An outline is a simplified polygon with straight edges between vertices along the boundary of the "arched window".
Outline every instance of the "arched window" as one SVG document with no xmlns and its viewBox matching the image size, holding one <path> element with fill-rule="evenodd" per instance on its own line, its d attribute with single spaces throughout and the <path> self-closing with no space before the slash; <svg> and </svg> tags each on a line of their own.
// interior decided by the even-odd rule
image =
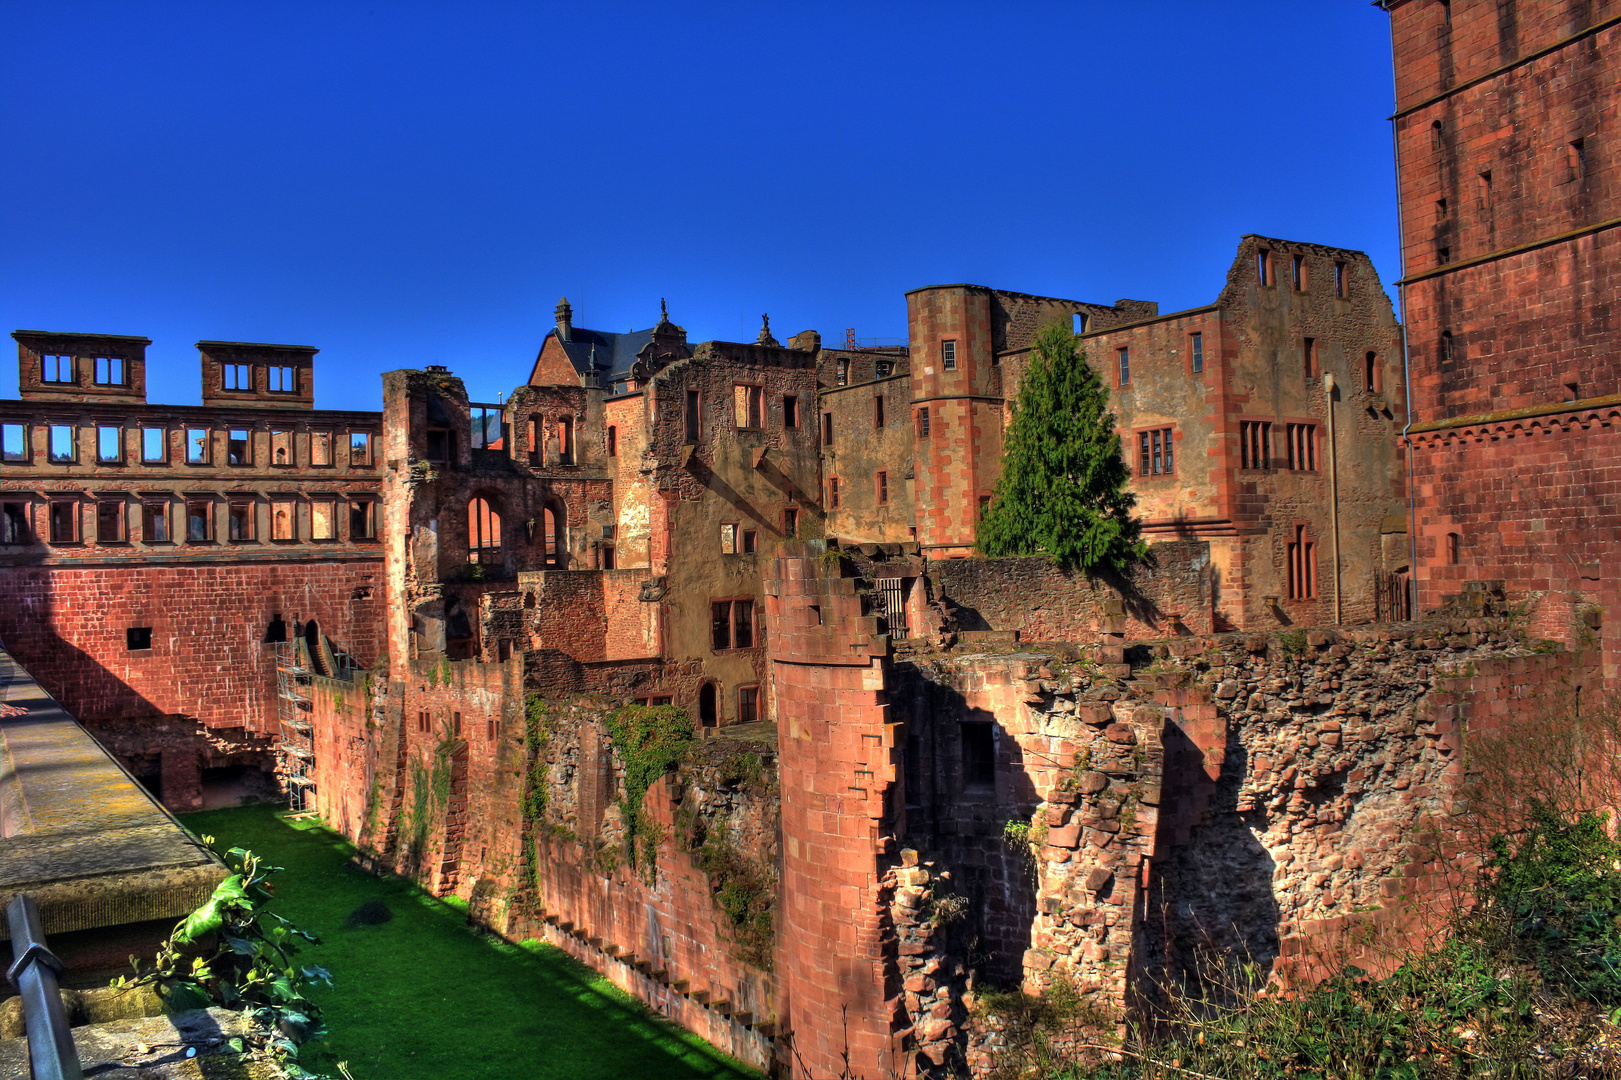
<svg viewBox="0 0 1621 1080">
<path fill-rule="evenodd" d="M 468 505 L 469 562 L 487 565 L 501 563 L 501 523 L 499 515 L 484 497 L 474 497 Z"/>
<path fill-rule="evenodd" d="M 701 727 L 714 727 L 718 725 L 717 701 L 717 693 L 715 684 L 706 682 L 701 687 L 699 693 L 699 704 L 698 708 Z"/>
<path fill-rule="evenodd" d="M 566 567 L 568 550 L 565 529 L 565 518 L 561 509 L 549 506 L 543 510 L 544 559 L 542 564 L 549 568 L 562 569 Z"/>
</svg>

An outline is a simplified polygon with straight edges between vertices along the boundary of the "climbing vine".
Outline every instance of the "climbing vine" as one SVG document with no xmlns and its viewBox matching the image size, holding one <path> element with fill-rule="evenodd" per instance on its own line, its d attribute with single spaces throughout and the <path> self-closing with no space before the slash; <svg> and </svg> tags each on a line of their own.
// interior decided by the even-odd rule
<svg viewBox="0 0 1621 1080">
<path fill-rule="evenodd" d="M 538 831 L 545 814 L 548 800 L 548 766 L 546 752 L 550 739 L 547 704 L 536 694 L 527 694 L 525 701 L 525 745 L 527 769 L 522 804 L 522 815 L 526 831 L 523 841 L 524 877 L 538 893 L 540 885 L 535 843 Z"/>
<path fill-rule="evenodd" d="M 650 875 L 653 871 L 657 849 L 664 838 L 664 830 L 644 817 L 643 803 L 646 793 L 653 783 L 679 765 L 693 742 L 693 725 L 686 710 L 673 706 L 627 705 L 605 716 L 605 726 L 625 767 L 625 794 L 620 804 L 631 840 L 630 859 L 636 864 L 638 842 L 641 848 L 642 865 Z"/>
<path fill-rule="evenodd" d="M 410 805 L 406 808 L 404 824 L 411 856 L 419 859 L 426 847 L 428 835 L 433 823 L 448 805 L 451 785 L 450 756 L 456 742 L 446 721 L 441 724 L 440 738 L 431 755 L 426 760 L 419 756 L 411 761 L 412 786 Z"/>
</svg>

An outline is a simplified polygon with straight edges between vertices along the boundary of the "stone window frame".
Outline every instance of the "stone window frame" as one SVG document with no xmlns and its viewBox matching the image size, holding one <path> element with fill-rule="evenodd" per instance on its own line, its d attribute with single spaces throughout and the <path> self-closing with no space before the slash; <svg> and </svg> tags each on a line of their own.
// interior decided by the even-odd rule
<svg viewBox="0 0 1621 1080">
<path fill-rule="evenodd" d="M 1203 342 L 1203 326 L 1197 330 L 1190 330 L 1186 332 L 1186 346 L 1188 359 L 1187 374 L 1191 376 L 1201 376 L 1205 370 Z"/>
<path fill-rule="evenodd" d="M 175 543 L 173 525 L 171 514 L 172 499 L 165 493 L 144 494 L 140 498 L 142 517 L 141 542 L 147 545 L 171 545 Z M 153 537 L 152 521 L 161 520 L 164 524 L 165 537 L 161 538 Z"/>
<path fill-rule="evenodd" d="M 800 406 L 800 396 L 796 394 L 784 394 L 780 396 L 782 401 L 783 427 L 788 430 L 796 430 L 801 426 L 802 418 L 802 410 Z"/>
<path fill-rule="evenodd" d="M 1308 383 L 1315 379 L 1321 374 L 1320 360 L 1320 352 L 1317 338 L 1308 336 L 1301 339 L 1302 352 L 1301 357 L 1303 377 Z"/>
<path fill-rule="evenodd" d="M 1335 295 L 1337 299 L 1349 299 L 1349 286 L 1348 263 L 1343 260 L 1335 260 Z"/>
<path fill-rule="evenodd" d="M 761 685 L 758 681 L 738 685 L 734 692 L 735 714 L 734 724 L 740 724 L 760 721 Z"/>
<path fill-rule="evenodd" d="M 889 506 L 889 498 L 887 469 L 880 469 L 874 472 L 874 486 L 875 506 Z"/>
<path fill-rule="evenodd" d="M 297 365 L 270 364 L 266 366 L 266 393 L 283 395 L 295 395 L 300 392 Z M 278 381 L 282 386 L 277 386 Z"/>
<path fill-rule="evenodd" d="M 763 383 L 733 381 L 733 421 L 735 429 L 741 431 L 757 431 L 764 430 L 767 424 L 765 389 Z"/>
<path fill-rule="evenodd" d="M 841 491 L 840 478 L 836 475 L 830 475 L 827 480 L 826 507 L 829 511 L 841 509 Z"/>
<path fill-rule="evenodd" d="M 27 420 L 0 420 L 0 460 L 7 464 L 18 465 L 32 464 L 32 426 Z M 4 448 L 4 435 L 14 430 L 20 434 L 20 451 L 14 454 Z"/>
<path fill-rule="evenodd" d="M 1297 293 L 1309 293 L 1309 266 L 1304 253 L 1296 252 L 1291 255 L 1291 280 L 1293 291 Z"/>
<path fill-rule="evenodd" d="M 1131 443 L 1136 462 L 1133 474 L 1139 480 L 1163 479 L 1176 477 L 1174 444 L 1180 433 L 1176 425 L 1153 424 L 1132 429 Z M 1161 467 L 1155 468 L 1156 462 Z"/>
<path fill-rule="evenodd" d="M 75 423 L 63 423 L 47 422 L 47 460 L 52 465 L 75 465 L 79 463 L 79 426 Z M 58 455 L 56 451 L 55 436 L 60 429 L 69 432 L 66 455 Z"/>
<path fill-rule="evenodd" d="M 341 543 L 340 517 L 338 506 L 340 499 L 336 493 L 328 492 L 317 492 L 309 495 L 306 500 L 309 506 L 310 528 L 310 539 L 312 543 L 325 544 Z M 327 510 L 327 521 L 330 534 L 325 536 L 318 535 L 317 527 L 318 519 L 316 507 L 323 504 Z"/>
<path fill-rule="evenodd" d="M 1317 418 L 1301 417 L 1283 417 L 1278 421 L 1284 432 L 1284 455 L 1285 467 L 1288 471 L 1314 473 L 1320 471 L 1322 430 Z"/>
<path fill-rule="evenodd" d="M 1275 467 L 1275 454 L 1271 430 L 1278 418 L 1274 417 L 1240 417 L 1239 421 L 1240 451 L 1240 469 L 1247 471 L 1272 471 Z"/>
<path fill-rule="evenodd" d="M 113 356 L 102 356 L 94 358 L 93 385 L 116 388 L 126 388 L 129 384 L 128 380 L 129 374 L 128 363 L 125 358 Z"/>
<path fill-rule="evenodd" d="M 220 387 L 222 391 L 234 393 L 254 393 L 254 381 L 253 365 L 248 363 L 222 362 L 220 366 L 221 380 Z"/>
<path fill-rule="evenodd" d="M 1288 600 L 1294 602 L 1312 602 L 1318 599 L 1318 581 L 1317 538 L 1311 534 L 1309 522 L 1297 521 L 1292 524 L 1285 546 L 1286 566 L 1286 591 Z"/>
<path fill-rule="evenodd" d="M 183 500 L 185 544 L 216 544 L 217 525 L 216 518 L 217 497 L 212 493 L 191 492 L 185 495 Z M 194 536 L 192 526 L 195 507 L 207 507 L 201 519 L 204 527 L 202 536 Z"/>
<path fill-rule="evenodd" d="M 41 353 L 40 358 L 40 382 L 45 385 L 58 386 L 68 386 L 77 385 L 77 357 L 69 354 L 53 353 Z M 66 378 L 62 378 L 64 361 L 66 366 Z M 52 377 L 53 371 L 56 377 Z"/>
<path fill-rule="evenodd" d="M 1268 247 L 1257 247 L 1256 252 L 1256 265 L 1258 287 L 1275 287 L 1275 265 L 1274 252 Z"/>
<path fill-rule="evenodd" d="M 719 525 L 718 535 L 721 555 L 737 554 L 741 552 L 741 538 L 742 530 L 740 521 L 721 521 Z M 728 530 L 730 528 L 730 550 L 727 545 Z"/>
<path fill-rule="evenodd" d="M 125 464 L 126 448 L 126 431 L 122 422 L 116 421 L 107 423 L 95 422 L 95 463 L 101 466 L 121 466 Z M 115 432 L 115 451 L 113 456 L 104 456 L 104 435 L 108 432 Z"/>
<path fill-rule="evenodd" d="M 164 466 L 168 464 L 169 446 L 169 427 L 164 424 L 141 424 L 138 429 L 140 433 L 140 464 L 150 466 Z M 156 432 L 158 436 L 156 444 L 159 452 L 157 457 L 148 457 L 148 432 Z"/>
<path fill-rule="evenodd" d="M 268 430 L 268 435 L 266 467 L 274 469 L 296 469 L 298 459 L 297 450 L 297 428 L 289 426 L 279 426 L 271 425 Z M 277 460 L 278 436 L 285 436 L 286 460 Z"/>
<path fill-rule="evenodd" d="M 874 408 L 874 430 L 883 430 L 886 426 L 885 395 L 879 392 L 873 396 Z"/>
<path fill-rule="evenodd" d="M 760 641 L 759 624 L 759 605 L 755 596 L 748 595 L 725 597 L 712 597 L 709 604 L 710 616 L 710 652 L 715 653 L 734 652 L 758 647 Z M 749 640 L 747 644 L 739 644 L 739 613 L 737 608 L 738 604 L 746 604 L 748 608 L 746 627 Z M 725 631 L 723 645 L 721 630 Z M 721 612 L 724 607 L 724 620 Z"/>
<path fill-rule="evenodd" d="M 226 541 L 234 544 L 258 543 L 257 528 L 257 498 L 251 494 L 234 494 L 228 497 Z M 239 535 L 237 527 L 238 511 L 244 511 L 242 519 L 246 525 L 245 533 Z"/>
<path fill-rule="evenodd" d="M 98 546 L 125 545 L 130 541 L 127 514 L 127 500 L 122 492 L 98 494 L 93 501 L 96 508 L 95 542 Z M 103 535 L 104 512 L 110 510 L 113 535 L 109 538 Z"/>
<path fill-rule="evenodd" d="M 83 543 L 81 499 L 76 495 L 52 495 L 47 498 L 47 542 L 54 546 L 75 546 Z M 65 526 L 64 530 L 57 529 L 59 524 Z"/>
<path fill-rule="evenodd" d="M 1131 387 L 1131 368 L 1130 345 L 1116 346 L 1115 382 L 1116 388 L 1124 389 Z"/>
<path fill-rule="evenodd" d="M 348 500 L 349 542 L 375 542 L 377 538 L 377 508 L 380 501 L 375 497 L 351 495 Z M 362 514 L 362 530 L 356 531 L 356 514 Z"/>
<path fill-rule="evenodd" d="M 332 451 L 334 431 L 328 428 L 317 427 L 310 429 L 308 434 L 309 438 L 308 467 L 325 469 L 336 467 Z M 325 461 L 317 460 L 316 448 L 320 445 L 322 436 L 325 441 Z"/>
<path fill-rule="evenodd" d="M 211 425 L 197 427 L 189 426 L 184 428 L 185 434 L 185 462 L 188 466 L 205 467 L 212 465 L 213 436 L 214 431 Z M 195 434 L 200 432 L 203 436 L 200 446 L 196 445 Z"/>
<path fill-rule="evenodd" d="M 957 371 L 959 360 L 957 338 L 941 339 L 940 343 L 942 371 Z"/>
<path fill-rule="evenodd" d="M 272 492 L 268 495 L 269 513 L 269 527 L 266 539 L 273 544 L 295 544 L 301 542 L 299 525 L 301 496 L 295 492 Z M 289 510 L 288 525 L 289 536 L 276 536 L 276 515 L 279 506 L 284 506 Z"/>
<path fill-rule="evenodd" d="M 231 468 L 253 468 L 255 458 L 254 447 L 256 430 L 251 424 L 243 427 L 228 426 L 226 430 L 226 441 L 225 464 Z M 241 460 L 233 460 L 235 453 L 233 446 L 240 442 L 242 447 Z M 239 432 L 245 437 L 239 440 L 234 437 Z"/>
<path fill-rule="evenodd" d="M 19 546 L 31 543 L 34 538 L 32 511 L 33 500 L 27 493 L 7 491 L 0 494 L 0 546 Z"/>
</svg>

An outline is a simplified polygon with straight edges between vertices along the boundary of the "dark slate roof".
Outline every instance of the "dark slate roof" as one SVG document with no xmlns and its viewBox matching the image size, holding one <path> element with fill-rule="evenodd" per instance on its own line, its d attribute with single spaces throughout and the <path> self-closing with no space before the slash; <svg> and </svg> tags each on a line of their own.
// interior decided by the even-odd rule
<svg viewBox="0 0 1621 1080">
<path fill-rule="evenodd" d="M 577 372 L 583 375 L 592 373 L 592 359 L 594 350 L 596 372 L 605 375 L 605 381 L 611 381 L 628 373 L 640 350 L 652 340 L 653 329 L 623 333 L 609 333 L 575 327 L 571 331 L 572 341 L 560 342 Z M 549 337 L 557 334 L 554 330 L 549 332 Z"/>
</svg>

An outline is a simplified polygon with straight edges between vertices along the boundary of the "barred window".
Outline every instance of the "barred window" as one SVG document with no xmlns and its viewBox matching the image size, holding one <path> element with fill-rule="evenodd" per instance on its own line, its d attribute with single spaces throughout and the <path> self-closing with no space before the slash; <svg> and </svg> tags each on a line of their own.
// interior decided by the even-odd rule
<svg viewBox="0 0 1621 1080">
<path fill-rule="evenodd" d="M 1268 469 L 1272 468 L 1271 431 L 1272 424 L 1268 422 L 1241 422 L 1241 468 L 1246 469 Z"/>
<path fill-rule="evenodd" d="M 1286 432 L 1288 463 L 1289 469 L 1297 471 L 1313 471 L 1317 470 L 1316 447 L 1316 425 L 1304 424 L 1288 424 Z"/>
</svg>

